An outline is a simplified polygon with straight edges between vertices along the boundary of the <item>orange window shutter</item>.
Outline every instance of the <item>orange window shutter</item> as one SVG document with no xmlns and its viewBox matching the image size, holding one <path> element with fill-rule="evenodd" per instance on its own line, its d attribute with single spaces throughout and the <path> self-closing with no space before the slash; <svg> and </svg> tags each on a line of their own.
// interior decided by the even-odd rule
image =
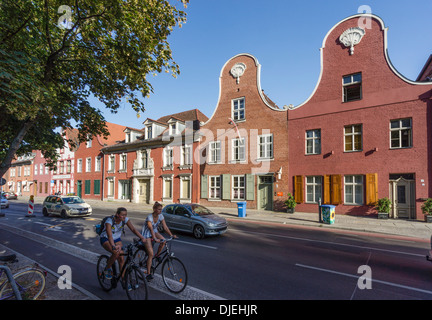
<svg viewBox="0 0 432 320">
<path fill-rule="evenodd" d="M 377 173 L 372 173 L 374 174 L 366 174 L 366 204 L 369 205 L 375 205 L 378 199 L 378 180 Z"/>
<path fill-rule="evenodd" d="M 295 201 L 298 203 L 302 203 L 303 201 L 303 176 L 295 176 Z"/>
<path fill-rule="evenodd" d="M 331 197 L 330 199 L 331 191 L 331 185 L 330 176 L 328 175 L 324 175 L 323 182 L 323 204 L 330 204 L 331 202 Z"/>
<path fill-rule="evenodd" d="M 331 203 L 335 205 L 340 204 L 342 203 L 341 188 L 342 190 L 341 179 L 341 175 L 331 175 Z"/>
</svg>

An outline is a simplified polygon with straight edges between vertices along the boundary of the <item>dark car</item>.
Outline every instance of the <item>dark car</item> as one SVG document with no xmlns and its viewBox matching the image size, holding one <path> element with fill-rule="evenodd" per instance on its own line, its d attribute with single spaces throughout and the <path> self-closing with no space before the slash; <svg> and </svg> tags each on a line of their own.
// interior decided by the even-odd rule
<svg viewBox="0 0 432 320">
<path fill-rule="evenodd" d="M 171 204 L 164 207 L 162 213 L 165 219 L 167 225 L 170 229 L 192 233 L 198 240 L 210 235 L 219 235 L 225 233 L 227 230 L 228 224 L 225 218 L 218 216 L 207 208 L 201 205 L 191 203 L 193 204 Z"/>
</svg>

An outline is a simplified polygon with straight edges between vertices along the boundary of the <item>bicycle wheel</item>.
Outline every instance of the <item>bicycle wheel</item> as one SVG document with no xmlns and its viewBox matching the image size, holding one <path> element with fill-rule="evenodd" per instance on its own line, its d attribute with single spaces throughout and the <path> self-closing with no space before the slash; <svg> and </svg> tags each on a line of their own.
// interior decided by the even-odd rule
<svg viewBox="0 0 432 320">
<path fill-rule="evenodd" d="M 188 277 L 186 269 L 184 265 L 178 258 L 174 257 L 169 257 L 162 263 L 162 277 L 163 281 L 166 286 L 171 292 L 178 293 L 184 290 L 187 284 Z"/>
<path fill-rule="evenodd" d="M 109 291 L 113 288 L 112 284 L 112 280 L 105 277 L 104 271 L 106 267 L 109 257 L 105 255 L 101 255 L 98 260 L 97 265 L 97 276 L 99 283 L 103 290 L 107 292 Z"/>
<path fill-rule="evenodd" d="M 17 273 L 13 276 L 20 293 L 23 300 L 36 300 L 41 294 L 45 288 L 45 275 L 40 270 L 34 269 L 28 269 Z M 0 292 L 0 299 L 10 299 L 15 300 L 16 298 L 13 291 L 12 286 L 8 281 L 2 288 Z"/>
<path fill-rule="evenodd" d="M 126 288 L 126 292 L 129 300 L 148 300 L 148 291 L 146 282 L 144 274 L 138 267 L 130 267 L 127 271 L 125 276 Z"/>
<path fill-rule="evenodd" d="M 144 269 L 144 271 L 147 267 L 146 265 L 147 257 L 146 250 L 145 252 L 144 248 L 138 248 L 134 254 L 133 256 L 133 260 L 134 264 L 138 266 L 140 269 Z"/>
</svg>

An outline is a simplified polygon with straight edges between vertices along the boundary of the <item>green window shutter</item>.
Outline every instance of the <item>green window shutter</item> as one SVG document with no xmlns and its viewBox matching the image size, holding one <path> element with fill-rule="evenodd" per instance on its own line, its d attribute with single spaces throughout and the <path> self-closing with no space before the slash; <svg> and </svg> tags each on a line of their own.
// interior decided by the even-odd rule
<svg viewBox="0 0 432 320">
<path fill-rule="evenodd" d="M 94 193 L 95 195 L 99 195 L 100 193 L 100 180 L 94 180 Z"/>
<path fill-rule="evenodd" d="M 231 187 L 230 174 L 222 174 L 222 198 L 223 200 L 227 200 L 231 199 Z"/>
<path fill-rule="evenodd" d="M 201 198 L 208 198 L 208 175 L 201 175 Z"/>
<path fill-rule="evenodd" d="M 91 180 L 85 180 L 85 194 L 90 194 L 91 192 Z"/>
<path fill-rule="evenodd" d="M 253 200 L 256 198 L 254 197 L 255 191 L 255 175 L 251 174 L 246 174 L 246 200 Z"/>
</svg>

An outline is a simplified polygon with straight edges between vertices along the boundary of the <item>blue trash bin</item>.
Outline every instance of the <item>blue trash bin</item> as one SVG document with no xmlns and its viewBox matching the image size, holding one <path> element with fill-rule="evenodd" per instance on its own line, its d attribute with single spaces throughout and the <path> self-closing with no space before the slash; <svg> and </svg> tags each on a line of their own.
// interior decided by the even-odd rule
<svg viewBox="0 0 432 320">
<path fill-rule="evenodd" d="M 334 224 L 335 220 L 335 206 L 333 205 L 321 205 L 322 222 L 328 224 Z"/>
<path fill-rule="evenodd" d="M 237 202 L 238 210 L 238 217 L 246 217 L 246 202 Z"/>
</svg>

